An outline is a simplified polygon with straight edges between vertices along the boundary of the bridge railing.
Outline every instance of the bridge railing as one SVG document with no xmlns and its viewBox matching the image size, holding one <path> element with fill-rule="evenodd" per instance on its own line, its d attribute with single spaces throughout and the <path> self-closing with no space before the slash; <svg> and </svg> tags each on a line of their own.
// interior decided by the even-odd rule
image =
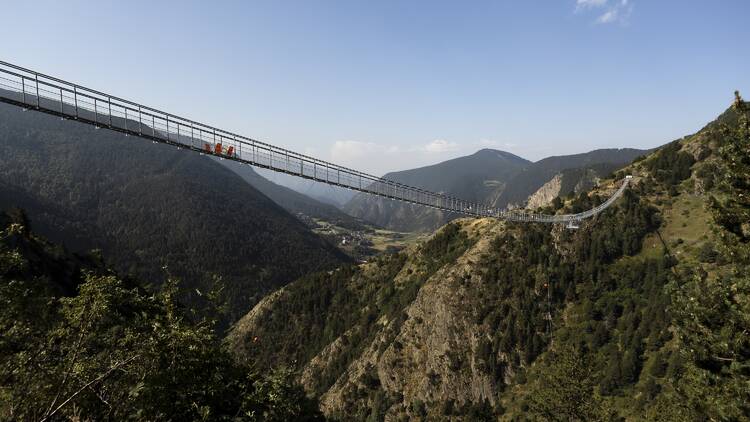
<svg viewBox="0 0 750 422">
<path fill-rule="evenodd" d="M 0 87 L 3 99 L 26 108 L 31 108 L 126 133 L 149 138 L 153 140 L 191 149 L 314 180 L 402 201 L 411 202 L 469 215 L 478 215 L 479 205 L 449 196 L 402 184 L 311 157 L 156 109 L 4 62 L 0 62 Z M 221 152 L 217 152 L 216 145 L 221 145 Z"/>
<path fill-rule="evenodd" d="M 508 211 L 407 185 L 354 170 L 201 123 L 11 64 L 0 60 L 0 101 L 78 121 L 167 144 L 325 183 L 400 201 L 432 207 L 441 210 L 476 217 L 495 217 L 514 221 L 535 222 L 563 222 L 579 220 L 599 212 L 611 204 L 617 195 L 597 208 L 581 214 L 552 216 Z M 618 193 L 627 185 L 625 181 Z"/>
</svg>

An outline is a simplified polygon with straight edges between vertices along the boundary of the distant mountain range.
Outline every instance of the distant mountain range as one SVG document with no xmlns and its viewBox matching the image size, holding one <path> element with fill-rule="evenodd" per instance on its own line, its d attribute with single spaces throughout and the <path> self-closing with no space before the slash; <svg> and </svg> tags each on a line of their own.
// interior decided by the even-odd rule
<svg viewBox="0 0 750 422">
<path fill-rule="evenodd" d="M 493 198 L 502 193 L 508 180 L 519 171 L 529 165 L 529 161 L 506 152 L 484 149 L 471 155 L 450 160 L 434 165 L 386 174 L 384 178 L 433 191 L 455 195 L 463 199 L 475 201 L 484 201 L 488 198 Z M 430 231 L 435 229 L 456 216 L 447 214 L 441 211 L 416 205 L 406 204 L 359 193 L 344 207 L 345 211 L 352 215 L 381 226 L 398 231 Z"/>
<path fill-rule="evenodd" d="M 214 285 L 214 277 L 221 277 L 231 302 L 229 319 L 242 314 L 266 293 L 310 271 L 326 269 L 348 261 L 336 248 L 313 233 L 301 222 L 235 173 L 212 159 L 166 146 L 34 112 L 23 112 L 17 107 L 0 104 L 0 209 L 19 207 L 25 209 L 35 231 L 73 251 L 99 248 L 120 273 L 158 281 L 170 274 L 181 278 L 185 286 L 205 291 Z M 274 191 L 273 186 L 264 186 L 263 190 L 291 208 L 315 207 L 314 201 Z M 321 203 L 319 213 L 354 220 Z"/>
<path fill-rule="evenodd" d="M 525 205 L 530 196 L 559 174 L 561 186 L 555 195 L 565 195 L 578 189 L 593 187 L 596 180 L 627 164 L 648 151 L 633 149 L 603 149 L 577 155 L 550 157 L 533 163 L 510 153 L 489 149 L 483 149 L 472 155 L 454 159 L 430 166 L 386 174 L 384 178 L 473 201 L 483 202 L 500 208 Z M 363 194 L 358 194 L 344 206 L 344 210 L 351 215 L 390 229 L 402 231 L 431 231 L 459 216 L 415 205 L 405 204 Z"/>
</svg>

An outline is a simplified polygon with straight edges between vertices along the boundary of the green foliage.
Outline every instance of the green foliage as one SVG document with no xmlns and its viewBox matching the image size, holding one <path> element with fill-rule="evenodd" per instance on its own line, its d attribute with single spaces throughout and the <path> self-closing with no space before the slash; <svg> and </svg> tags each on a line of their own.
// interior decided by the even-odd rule
<svg viewBox="0 0 750 422">
<path fill-rule="evenodd" d="M 550 337 L 566 303 L 581 303 L 581 325 L 571 324 L 555 334 L 563 346 L 580 350 L 589 363 L 591 390 L 598 395 L 617 395 L 637 385 L 648 353 L 658 350 L 669 340 L 669 316 L 665 311 L 669 299 L 662 292 L 671 263 L 666 256 L 655 259 L 628 257 L 639 253 L 644 237 L 660 225 L 658 213 L 637 195 L 627 193 L 616 205 L 598 217 L 597 225 L 585 226 L 577 234 L 562 233 L 563 247 L 556 247 L 553 230 L 547 225 L 518 225 L 510 227 L 491 244 L 490 252 L 473 265 L 483 280 L 481 284 L 472 286 L 474 301 L 468 305 L 474 312 L 475 320 L 489 336 L 478 344 L 472 369 L 489 375 L 501 391 L 511 369 L 516 375 L 516 382 L 523 383 L 523 373 L 547 348 Z M 336 350 L 318 378 L 310 381 L 317 395 L 325 392 L 379 332 L 386 336 L 384 343 L 399 351 L 400 345 L 395 337 L 404 318 L 403 309 L 413 301 L 424 281 L 441 268 L 454 262 L 472 243 L 457 224 L 449 224 L 409 257 L 404 253 L 382 257 L 365 267 L 352 267 L 306 277 L 288 286 L 272 301 L 272 309 L 257 317 L 263 320 L 247 332 L 240 323 L 231 337 L 239 354 L 266 365 L 305 363 L 334 341 Z M 362 384 L 355 397 L 346 397 L 351 405 L 342 417 L 375 417 L 384 413 L 367 408 L 368 403 L 387 409 L 397 398 L 385 395 L 374 371 L 359 380 Z M 423 404 L 426 412 L 478 418 L 499 413 L 502 409 L 479 403 L 452 406 L 432 402 Z M 463 371 L 467 364 L 464 357 L 449 351 L 445 354 L 452 371 Z M 582 195 L 576 200 L 581 207 L 593 207 L 601 198 Z M 410 414 L 417 415 L 423 407 L 411 402 Z M 544 370 L 532 370 L 536 377 L 545 378 Z M 386 329 L 375 323 L 381 319 L 389 322 Z M 398 285 L 392 282 L 397 273 L 402 277 Z"/>
<path fill-rule="evenodd" d="M 738 116 L 735 123 L 720 126 L 721 140 L 719 151 L 718 172 L 721 176 L 717 184 L 718 194 L 712 198 L 711 209 L 716 223 L 717 253 L 728 261 L 728 265 L 717 277 L 710 277 L 702 267 L 683 270 L 672 286 L 672 291 L 679 337 L 686 355 L 685 369 L 674 380 L 674 385 L 686 409 L 702 418 L 714 420 L 740 420 L 750 415 L 750 336 L 750 208 L 750 127 L 750 111 L 737 92 L 732 112 Z M 700 253 L 705 258 L 709 253 Z"/>
<path fill-rule="evenodd" d="M 556 196 L 553 200 L 551 204 L 553 211 L 556 211 L 562 208 L 563 206 L 563 202 L 560 196 Z"/>
<path fill-rule="evenodd" d="M 626 190 L 618 207 L 616 216 L 611 213 L 603 215 L 602 229 L 596 229 L 579 236 L 576 249 L 577 257 L 580 262 L 585 262 L 590 266 L 595 266 L 599 263 L 607 263 L 623 255 L 632 255 L 640 251 L 643 237 L 660 226 L 660 218 L 655 207 L 646 204 L 632 190 Z M 590 208 L 595 203 L 589 203 L 585 205 Z M 588 268 L 588 272 L 594 272 L 594 268 Z"/>
<path fill-rule="evenodd" d="M 713 207 L 714 215 L 717 222 L 725 231 L 729 232 L 727 236 L 723 236 L 725 241 L 730 243 L 734 246 L 750 243 L 750 110 L 750 106 L 741 100 L 737 92 L 734 109 L 739 118 L 735 126 L 722 126 L 721 131 L 723 139 L 719 151 L 722 160 L 718 173 L 722 175 L 719 181 L 719 189 L 724 195 L 720 198 L 714 198 Z"/>
<path fill-rule="evenodd" d="M 528 415 L 541 421 L 599 421 L 614 420 L 612 413 L 607 406 L 604 400 L 596 394 L 594 388 L 596 384 L 592 368 L 582 352 L 569 347 L 546 354 L 543 364 L 545 365 L 544 376 L 535 382 L 528 393 Z"/>
<path fill-rule="evenodd" d="M 748 161 L 740 154 L 749 150 L 747 133 L 735 130 L 746 122 L 742 117 L 724 120 L 729 126 L 715 155 L 707 155 L 696 142 L 699 136 L 672 144 L 643 160 L 637 170 L 643 174 L 615 205 L 573 232 L 532 224 L 507 224 L 485 253 L 469 265 L 467 277 L 456 282 L 462 285 L 460 309 L 483 335 L 472 342 L 472 360 L 450 349 L 444 353 L 445 367 L 462 377 L 465 372 L 488 382 L 503 404 L 455 402 L 451 392 L 440 393 L 446 400 L 403 402 L 403 396 L 389 393 L 373 367 L 356 379 L 342 379 L 357 385 L 340 398 L 346 401 L 341 418 L 378 420 L 394 410 L 415 418 L 490 420 L 507 411 L 509 419 L 558 420 L 742 420 L 748 413 L 748 340 L 750 307 L 747 195 Z M 412 370 L 399 359 L 408 358 L 391 329 L 398 329 L 405 308 L 416 296 L 424 279 L 454 261 L 465 250 L 459 225 L 447 228 L 410 256 L 391 257 L 340 275 L 333 273 L 290 285 L 260 318 L 257 328 L 271 338 L 270 345 L 258 345 L 260 360 L 283 360 L 278 343 L 291 348 L 303 364 L 337 338 L 332 361 L 314 387 L 318 395 L 342 375 L 352 359 L 357 359 L 376 333 L 395 358 L 394 367 Z M 696 243 L 658 232 L 663 219 L 656 205 L 667 209 L 687 194 L 678 185 L 691 175 L 693 160 L 683 146 L 703 157 L 698 178 L 704 180 L 706 165 L 715 166 L 719 175 L 702 190 L 715 198 L 712 205 L 717 221 L 717 235 Z M 594 207 L 605 199 L 597 195 L 578 194 L 566 206 L 558 202 L 561 212 L 576 212 Z M 440 376 L 431 370 L 425 377 L 430 386 L 440 385 Z M 278 332 L 295 333 L 287 346 Z M 387 328 L 372 321 L 396 321 Z M 290 320 L 301 322 L 299 327 L 288 327 Z M 666 248 L 667 244 L 677 247 L 674 255 Z M 652 247 L 661 238 L 664 249 Z M 399 283 L 387 283 L 398 274 Z M 276 322 L 266 328 L 266 318 Z M 660 202 L 649 202 L 656 193 Z"/>
<path fill-rule="evenodd" d="M 601 221 L 593 228 L 583 229 L 567 242 L 571 249 L 569 257 L 553 246 L 553 233 L 547 225 L 525 225 L 502 235 L 491 245 L 493 253 L 479 264 L 485 281 L 477 293 L 484 304 L 476 308 L 476 322 L 486 324 L 486 331 L 493 334 L 493 340 L 481 349 L 482 364 L 495 378 L 495 382 L 502 384 L 508 369 L 531 364 L 546 349 L 555 315 L 566 303 L 582 297 L 586 326 L 575 326 L 561 333 L 564 340 L 575 346 L 587 344 L 594 349 L 621 342 L 622 338 L 614 329 L 621 323 L 629 353 L 625 356 L 618 354 L 611 361 L 610 375 L 616 382 L 608 391 L 637 381 L 644 339 L 665 326 L 667 317 L 657 311 L 665 302 L 658 291 L 666 282 L 665 263 L 647 262 L 633 269 L 633 262 L 609 264 L 617 258 L 638 252 L 644 236 L 658 226 L 655 210 L 630 193 L 626 194 L 621 202 L 601 216 Z M 643 293 L 652 294 L 653 304 L 645 310 L 635 307 L 643 305 Z M 625 359 L 627 378 L 623 378 L 620 366 Z M 582 195 L 578 201 L 590 201 L 587 196 Z M 623 304 L 629 301 L 631 305 L 623 310 Z M 608 378 L 604 376 L 602 382 L 605 386 Z"/>
<path fill-rule="evenodd" d="M 0 336 L 0 420 L 261 420 L 287 420 L 320 417 L 316 407 L 292 381 L 288 372 L 252 373 L 247 367 L 237 364 L 215 335 L 215 321 L 206 319 L 193 320 L 176 300 L 180 293 L 175 280 L 169 280 L 158 294 L 148 294 L 132 281 L 124 281 L 100 267 L 82 264 L 79 258 L 58 253 L 17 224 L 8 224 L 0 233 Z M 59 270 L 73 263 L 81 264 L 81 278 Z M 71 282 L 75 286 L 68 296 L 60 295 Z"/>
<path fill-rule="evenodd" d="M 684 180 L 691 176 L 691 168 L 695 161 L 692 155 L 681 150 L 682 146 L 680 141 L 675 141 L 659 149 L 648 161 L 645 161 L 645 166 L 654 176 L 656 180 L 668 186 L 675 185 Z"/>
<path fill-rule="evenodd" d="M 449 223 L 445 227 L 422 246 L 422 256 L 426 263 L 426 273 L 432 274 L 444 265 L 454 262 L 471 244 L 466 234 L 462 232 L 457 224 L 453 223 Z"/>
<path fill-rule="evenodd" d="M 241 411 L 252 420 L 273 421 L 307 421 L 324 420 L 317 408 L 317 403 L 309 399 L 301 388 L 297 385 L 293 371 L 288 368 L 280 367 L 266 376 L 259 379 L 255 377 L 248 377 L 248 382 L 253 384 L 253 390 L 242 398 Z"/>
<path fill-rule="evenodd" d="M 39 113 L 20 113 L 15 107 L 0 105 L 0 203 L 25 208 L 35 231 L 73 251 L 101 249 L 110 266 L 120 274 L 132 276 L 151 283 L 155 289 L 167 278 L 164 271 L 181 279 L 187 293 L 183 301 L 202 307 L 205 302 L 195 289 L 203 293 L 212 288 L 214 276 L 222 277 L 229 308 L 222 324 L 231 323 L 243 315 L 265 294 L 307 273 L 331 268 L 348 260 L 337 249 L 309 231 L 303 224 L 218 162 L 192 153 L 107 131 L 99 131 L 80 123 L 65 121 Z"/>
<path fill-rule="evenodd" d="M 337 352 L 319 377 L 311 381 L 313 390 L 317 395 L 327 391 L 356 357 L 371 343 L 378 331 L 380 319 L 389 322 L 385 334 L 393 340 L 406 318 L 404 309 L 413 302 L 423 284 L 440 268 L 455 261 L 472 243 L 456 224 L 449 224 L 421 247 L 421 252 L 411 259 L 405 252 L 381 256 L 365 267 L 346 266 L 335 271 L 317 273 L 304 277 L 283 289 L 273 302 L 273 311 L 263 316 L 263 323 L 248 330 L 241 320 L 229 337 L 236 353 L 262 366 L 288 365 L 292 366 L 306 363 L 326 346 L 337 340 Z M 387 409 L 394 398 L 383 395 L 377 375 L 373 369 L 363 381 L 367 389 L 361 392 L 359 404 L 363 407 L 368 399 Z M 411 266 L 407 276 L 397 284 L 393 281 L 405 266 Z M 360 409 L 363 419 L 371 415 L 371 409 L 364 407 Z M 294 318 L 294 324 L 289 324 L 290 318 Z"/>
</svg>

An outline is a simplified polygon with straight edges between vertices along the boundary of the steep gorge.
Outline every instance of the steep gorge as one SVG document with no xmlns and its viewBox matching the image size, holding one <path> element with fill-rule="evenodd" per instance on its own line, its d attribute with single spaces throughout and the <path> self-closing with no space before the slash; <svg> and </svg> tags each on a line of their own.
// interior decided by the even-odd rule
<svg viewBox="0 0 750 422">
<path fill-rule="evenodd" d="M 672 305 L 675 290 L 688 289 L 690 276 L 702 271 L 717 284 L 727 282 L 721 276 L 734 270 L 736 263 L 716 257 L 719 240 L 710 203 L 719 192 L 710 169 L 724 165 L 722 127 L 737 127 L 736 112 L 732 109 L 698 133 L 668 145 L 605 180 L 590 193 L 577 195 L 558 206 L 569 213 L 587 209 L 606 199 L 626 172 L 635 176 L 631 187 L 617 204 L 573 232 L 558 226 L 512 224 L 494 220 L 457 220 L 442 228 L 427 242 L 367 264 L 304 277 L 267 298 L 235 326 L 228 340 L 237 357 L 265 365 L 289 365 L 295 368 L 308 393 L 320 398 L 322 411 L 331 418 L 364 420 L 439 419 L 466 420 L 509 419 L 552 411 L 587 419 L 612 419 L 615 415 L 635 420 L 659 414 L 664 418 L 701 414 L 700 405 L 688 408 L 690 394 L 679 390 L 690 381 L 680 375 L 694 367 L 680 345 L 694 340 L 682 328 L 686 323 Z M 545 380 L 562 378 L 564 385 L 551 386 Z"/>
</svg>

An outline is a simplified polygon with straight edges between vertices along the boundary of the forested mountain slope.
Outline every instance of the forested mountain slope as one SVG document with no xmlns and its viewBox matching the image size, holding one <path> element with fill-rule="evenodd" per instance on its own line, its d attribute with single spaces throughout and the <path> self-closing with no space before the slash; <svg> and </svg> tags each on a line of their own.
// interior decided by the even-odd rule
<svg viewBox="0 0 750 422">
<path fill-rule="evenodd" d="M 572 191 L 568 186 L 577 184 L 583 175 L 579 172 L 585 171 L 593 173 L 594 177 L 603 178 L 613 171 L 631 162 L 636 158 L 647 153 L 649 151 L 629 148 L 620 149 L 601 149 L 574 155 L 548 157 L 533 163 L 518 173 L 508 182 L 508 186 L 497 199 L 496 205 L 503 207 L 509 204 L 523 204 L 531 194 L 558 174 L 562 174 L 567 180 L 561 194 L 566 195 Z"/>
<path fill-rule="evenodd" d="M 450 223 L 423 244 L 370 263 L 304 277 L 263 300 L 233 328 L 228 340 L 239 360 L 294 367 L 308 393 L 320 398 L 324 414 L 343 420 L 573 420 L 743 420 L 749 413 L 750 318 L 750 136 L 748 104 L 740 101 L 700 132 L 669 144 L 628 167 L 587 194 L 552 204 L 546 212 L 579 212 L 607 199 L 625 173 L 635 176 L 621 200 L 575 232 L 556 226 L 463 219 Z"/>
<path fill-rule="evenodd" d="M 120 278 L 108 269 L 97 254 L 73 254 L 30 231 L 27 217 L 17 209 L 7 214 L 0 211 L 0 376 L 0 421 L 69 420 L 124 420 L 143 421 L 166 420 L 262 420 L 277 421 L 322 419 L 320 413 L 286 371 L 259 370 L 235 363 L 215 332 L 216 320 L 204 317 L 213 313 L 186 307 L 176 300 L 180 295 L 176 282 L 172 279 L 157 293 L 146 290 L 136 280 Z M 210 308 L 220 303 L 208 302 Z"/>
<path fill-rule="evenodd" d="M 443 192 L 471 201 L 482 201 L 499 196 L 506 186 L 506 181 L 530 163 L 526 160 L 506 152 L 488 149 L 483 149 L 471 155 L 450 160 L 431 166 L 385 174 L 384 178 L 412 186 L 419 187 L 436 192 Z M 457 216 L 448 214 L 441 211 L 358 193 L 344 208 L 349 214 L 393 230 L 404 231 L 431 231 Z"/>
<path fill-rule="evenodd" d="M 299 221 L 228 169 L 210 159 L 189 152 L 73 122 L 34 112 L 24 112 L 15 107 L 0 104 L 0 208 L 19 207 L 26 210 L 34 230 L 74 251 L 100 248 L 118 272 L 137 276 L 158 284 L 169 273 L 180 277 L 187 287 L 208 290 L 214 283 L 214 277 L 220 277 L 226 286 L 230 302 L 229 321 L 243 314 L 264 294 L 308 272 L 333 267 L 347 260 L 340 252 L 311 232 Z"/>
<path fill-rule="evenodd" d="M 534 163 L 506 152 L 484 149 L 474 154 L 426 167 L 388 174 L 384 177 L 392 180 L 438 192 L 445 192 L 463 199 L 481 202 L 502 208 L 509 205 L 523 206 L 529 197 L 558 175 L 562 183 L 556 191 L 556 195 L 563 195 L 591 188 L 597 180 L 608 175 L 613 171 L 629 163 L 646 151 L 634 149 L 604 149 L 567 156 L 549 157 Z M 344 208 L 349 214 L 391 229 L 403 231 L 432 231 L 458 216 L 424 207 L 386 200 L 358 193 Z"/>
</svg>

